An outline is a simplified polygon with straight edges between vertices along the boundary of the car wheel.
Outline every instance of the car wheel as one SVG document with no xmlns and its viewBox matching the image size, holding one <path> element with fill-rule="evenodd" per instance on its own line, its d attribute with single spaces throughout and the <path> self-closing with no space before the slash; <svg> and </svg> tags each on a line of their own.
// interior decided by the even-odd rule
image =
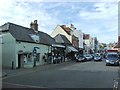
<svg viewBox="0 0 120 90">
<path fill-rule="evenodd" d="M 106 65 L 107 66 L 108 66 L 107 62 Z"/>
<path fill-rule="evenodd" d="M 117 66 L 119 66 L 119 63 L 117 63 Z"/>
</svg>

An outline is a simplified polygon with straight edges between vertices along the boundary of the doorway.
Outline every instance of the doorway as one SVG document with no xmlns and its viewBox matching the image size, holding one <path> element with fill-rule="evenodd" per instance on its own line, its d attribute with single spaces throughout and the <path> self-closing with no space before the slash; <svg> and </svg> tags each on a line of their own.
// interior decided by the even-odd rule
<svg viewBox="0 0 120 90">
<path fill-rule="evenodd" d="M 18 69 L 21 68 L 22 68 L 22 57 L 23 55 L 22 54 L 18 54 Z"/>
</svg>

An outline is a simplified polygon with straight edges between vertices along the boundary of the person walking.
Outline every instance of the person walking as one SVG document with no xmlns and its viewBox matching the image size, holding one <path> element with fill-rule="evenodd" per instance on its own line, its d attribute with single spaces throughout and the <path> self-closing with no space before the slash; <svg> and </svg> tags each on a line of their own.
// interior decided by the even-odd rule
<svg viewBox="0 0 120 90">
<path fill-rule="evenodd" d="M 44 64 L 46 64 L 47 60 L 47 56 L 45 52 L 43 56 Z"/>
</svg>

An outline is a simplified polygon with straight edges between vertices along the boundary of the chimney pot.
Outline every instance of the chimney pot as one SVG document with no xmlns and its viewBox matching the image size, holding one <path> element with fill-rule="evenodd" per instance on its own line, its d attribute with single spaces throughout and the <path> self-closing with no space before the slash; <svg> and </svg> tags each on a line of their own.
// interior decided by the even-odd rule
<svg viewBox="0 0 120 90">
<path fill-rule="evenodd" d="M 34 20 L 34 23 L 37 24 L 37 20 Z"/>
<path fill-rule="evenodd" d="M 72 24 L 69 26 L 72 28 L 74 28 L 74 25 Z"/>
<path fill-rule="evenodd" d="M 30 28 L 31 28 L 36 31 L 38 31 L 38 27 L 37 20 L 33 20 L 35 21 L 30 23 Z"/>
</svg>

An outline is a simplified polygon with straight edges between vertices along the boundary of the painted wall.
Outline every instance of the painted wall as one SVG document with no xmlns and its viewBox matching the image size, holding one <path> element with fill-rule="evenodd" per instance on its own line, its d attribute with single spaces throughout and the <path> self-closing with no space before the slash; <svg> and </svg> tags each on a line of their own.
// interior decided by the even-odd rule
<svg viewBox="0 0 120 90">
<path fill-rule="evenodd" d="M 92 38 L 92 42 L 91 47 L 93 51 L 95 48 L 95 38 L 94 37 Z"/>
<path fill-rule="evenodd" d="M 84 41 L 88 48 L 89 46 L 90 48 L 90 40 L 89 39 L 85 39 Z"/>
<path fill-rule="evenodd" d="M 24 42 L 20 42 L 16 41 L 14 37 L 8 32 L 6 33 L 2 33 L 3 37 L 3 39 L 2 44 L 3 42 L 2 46 L 3 44 L 2 49 L 2 65 L 6 67 L 12 67 L 12 60 L 14 63 L 14 68 L 17 68 L 18 66 L 18 53 L 21 49 L 23 52 L 29 52 L 33 53 L 34 46 L 35 47 L 39 47 L 39 49 L 37 49 L 37 53 L 40 53 L 40 57 L 39 62 L 35 63 L 38 65 L 43 65 L 44 63 L 43 58 L 42 60 L 44 53 L 47 53 L 48 51 L 51 52 L 51 47 L 47 45 L 40 44 L 30 43 Z M 1 51 L 1 46 L 0 49 Z M 33 61 L 33 56 L 32 59 Z M 33 65 L 32 63 L 31 65 Z"/>
<path fill-rule="evenodd" d="M 65 36 L 66 36 L 66 37 L 72 44 L 72 36 L 69 35 L 58 25 L 55 29 L 51 34 L 52 35 L 50 36 L 54 38 L 57 34 L 61 34 Z"/>
<path fill-rule="evenodd" d="M 118 36 L 120 36 L 120 29 L 118 29 Z M 120 26 L 119 25 L 119 27 L 120 27 Z"/>
<path fill-rule="evenodd" d="M 43 65 L 45 63 L 43 59 L 43 57 L 44 53 L 48 53 L 47 52 L 51 53 L 51 46 L 42 45 L 41 43 L 40 48 L 40 55 L 41 63 L 39 64 Z"/>
<path fill-rule="evenodd" d="M 14 63 L 14 68 L 16 64 L 15 59 L 16 59 L 15 52 L 15 40 L 13 36 L 8 32 L 4 32 L 6 33 L 2 33 L 3 37 L 3 41 L 2 52 L 2 62 L 3 66 L 10 67 L 12 67 L 12 60 Z"/>
<path fill-rule="evenodd" d="M 83 48 L 83 32 L 80 30 L 78 30 L 79 38 L 79 48 Z"/>
<path fill-rule="evenodd" d="M 21 49 L 23 52 L 28 52 L 33 54 L 33 51 L 34 47 L 38 47 L 40 49 L 37 49 L 37 53 L 40 53 L 40 57 L 38 62 L 35 64 L 39 65 L 43 65 L 44 63 L 43 57 L 44 53 L 47 53 L 48 51 L 51 52 L 51 50 L 50 46 L 46 45 L 38 44 L 32 43 L 22 42 L 18 42 L 17 40 L 16 49 L 16 61 L 17 65 L 16 63 L 17 66 L 15 67 L 18 67 L 18 53 Z M 32 54 L 32 61 L 29 65 L 28 67 L 32 67 L 34 62 L 33 61 L 34 59 Z"/>
<path fill-rule="evenodd" d="M 0 35 L 0 69 L 3 69 L 1 68 L 2 66 L 2 35 Z"/>
</svg>

